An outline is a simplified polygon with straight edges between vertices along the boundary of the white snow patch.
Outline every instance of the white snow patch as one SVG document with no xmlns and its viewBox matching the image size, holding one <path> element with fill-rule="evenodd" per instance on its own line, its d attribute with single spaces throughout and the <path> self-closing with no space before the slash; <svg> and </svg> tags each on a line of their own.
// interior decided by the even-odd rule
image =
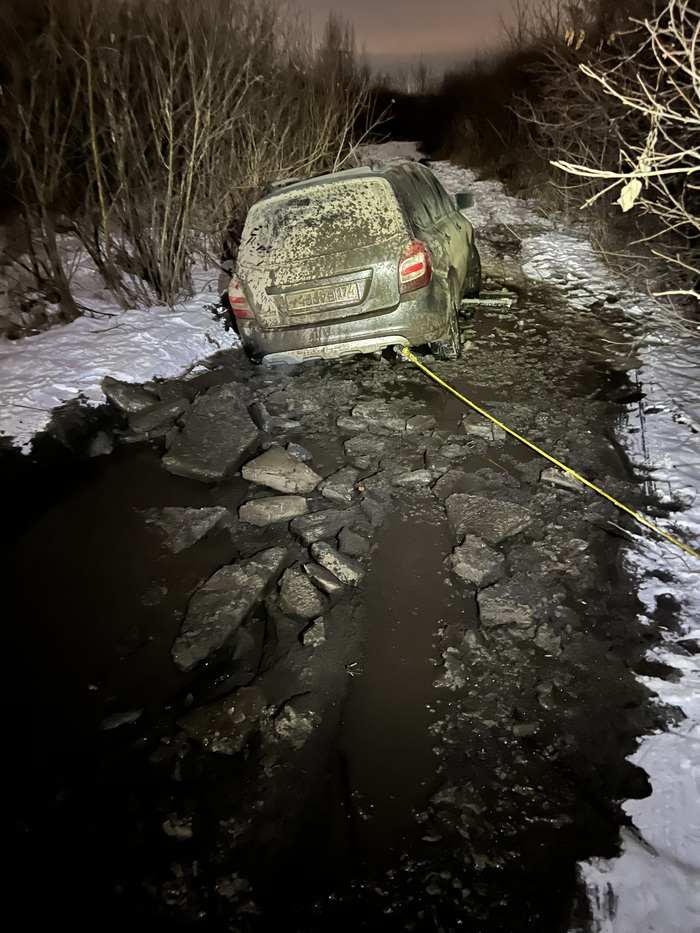
<svg viewBox="0 0 700 933">
<path fill-rule="evenodd" d="M 69 400 L 80 398 L 90 405 L 103 404 L 105 398 L 100 386 L 102 378 L 108 375 L 124 381 L 138 383 L 154 378 L 172 378 L 182 374 L 199 361 L 224 348 L 239 345 L 239 338 L 204 306 L 215 301 L 217 272 L 200 272 L 197 279 L 198 295 L 174 310 L 162 306 L 124 311 L 93 294 L 90 305 L 98 314 L 79 318 L 67 325 L 57 326 L 36 335 L 18 340 L 0 340 L 0 434 L 7 435 L 26 452 L 36 432 L 43 430 L 51 419 L 53 410 Z"/>
<path fill-rule="evenodd" d="M 664 856 L 647 847 L 626 828 L 621 833 L 622 853 L 615 861 L 595 860 L 584 868 L 584 877 L 588 886 L 590 904 L 594 917 L 591 933 L 617 933 L 621 930 L 629 930 L 635 933 L 698 933 L 698 911 L 700 907 L 700 882 L 687 865 L 676 862 L 673 857 Z"/>
<path fill-rule="evenodd" d="M 553 221 L 535 213 L 525 200 L 507 194 L 499 182 L 490 180 L 477 180 L 475 172 L 457 167 L 447 162 L 431 162 L 430 165 L 449 193 L 472 192 L 475 197 L 475 204 L 464 212 L 473 224 L 478 235 L 479 229 L 497 225 L 507 228 L 522 238 L 528 235 L 525 230 L 518 233 L 518 228 L 525 226 L 527 231 L 538 230 L 551 230 L 555 227 Z"/>
</svg>

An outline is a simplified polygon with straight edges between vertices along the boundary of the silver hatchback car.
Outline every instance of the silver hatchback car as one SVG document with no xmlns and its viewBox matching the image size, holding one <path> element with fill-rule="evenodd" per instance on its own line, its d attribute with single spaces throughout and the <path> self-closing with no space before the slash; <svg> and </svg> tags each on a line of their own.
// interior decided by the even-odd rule
<svg viewBox="0 0 700 933">
<path fill-rule="evenodd" d="M 461 297 L 478 295 L 481 269 L 472 226 L 460 211 L 472 203 L 471 194 L 458 195 L 456 203 L 426 165 L 404 159 L 335 172 L 304 181 L 281 182 L 251 207 L 243 229 L 235 270 L 228 291 L 231 310 L 246 353 L 255 361 L 291 363 L 318 358 L 329 359 L 380 350 L 390 345 L 415 346 L 428 343 L 435 356 L 452 360 L 460 355 L 458 315 Z"/>
</svg>

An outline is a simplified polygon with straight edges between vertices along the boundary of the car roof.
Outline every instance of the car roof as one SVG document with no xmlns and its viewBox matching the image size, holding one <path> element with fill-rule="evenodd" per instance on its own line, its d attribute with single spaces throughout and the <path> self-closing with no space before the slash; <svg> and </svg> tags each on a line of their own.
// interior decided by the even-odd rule
<svg viewBox="0 0 700 933">
<path fill-rule="evenodd" d="M 383 178 L 388 181 L 387 173 L 392 169 L 421 164 L 414 160 L 397 158 L 390 160 L 375 162 L 371 165 L 354 167 L 299 180 L 295 179 L 273 183 L 272 190 L 265 194 L 258 203 L 272 199 L 279 195 L 295 191 L 299 191 L 330 183 L 358 178 L 358 179 L 374 177 Z"/>
</svg>

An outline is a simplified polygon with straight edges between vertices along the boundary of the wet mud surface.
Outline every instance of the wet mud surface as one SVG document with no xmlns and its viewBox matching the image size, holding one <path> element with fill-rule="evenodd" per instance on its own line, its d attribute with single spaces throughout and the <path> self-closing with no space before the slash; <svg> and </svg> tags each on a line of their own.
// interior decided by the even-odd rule
<svg viewBox="0 0 700 933">
<path fill-rule="evenodd" d="M 646 776 L 624 760 L 658 715 L 634 675 L 655 635 L 636 623 L 637 603 L 620 554 L 628 519 L 591 492 L 541 478 L 550 465 L 467 409 L 410 364 L 389 356 L 274 370 L 252 367 L 236 350 L 213 358 L 197 383 L 152 384 L 133 411 L 118 397 L 80 449 L 100 437 L 109 450 L 116 417 L 116 450 L 63 465 L 58 482 L 33 498 L 40 471 L 16 487 L 15 520 L 4 549 L 6 650 L 13 704 L 8 714 L 10 883 L 27 921 L 63 920 L 75 929 L 286 931 L 379 930 L 584 931 L 587 913 L 577 890 L 576 860 L 615 852 L 623 799 L 647 794 Z M 598 351 L 615 333 L 594 314 L 573 313 L 555 292 L 525 291 L 509 309 L 474 308 L 462 322 L 463 360 L 423 362 L 459 391 L 633 508 L 644 506 L 644 477 L 634 476 L 614 437 L 615 424 L 642 391 Z M 274 446 L 286 448 L 323 480 L 305 493 L 244 478 L 239 467 Z M 229 617 L 244 604 L 243 618 L 190 664 L 202 636 L 202 604 Z M 185 436 L 208 409 L 217 450 L 184 449 Z M 242 520 L 238 508 L 252 501 L 257 509 L 306 509 L 265 525 Z M 239 592 L 209 596 L 222 568 L 247 568 Z M 234 453 L 230 424 L 246 415 L 256 429 Z M 247 588 L 264 555 L 267 575 L 254 594 Z M 186 652 L 173 649 L 187 632 Z"/>
</svg>

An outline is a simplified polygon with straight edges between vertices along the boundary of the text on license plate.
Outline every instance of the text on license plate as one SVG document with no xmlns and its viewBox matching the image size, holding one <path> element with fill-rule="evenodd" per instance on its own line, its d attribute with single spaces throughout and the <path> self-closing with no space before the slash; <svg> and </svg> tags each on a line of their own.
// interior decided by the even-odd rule
<svg viewBox="0 0 700 933">
<path fill-rule="evenodd" d="M 355 302 L 359 299 L 359 291 L 357 283 L 340 284 L 331 286 L 324 286 L 292 294 L 287 296 L 287 307 L 290 312 L 331 305 L 340 305 Z"/>
</svg>

